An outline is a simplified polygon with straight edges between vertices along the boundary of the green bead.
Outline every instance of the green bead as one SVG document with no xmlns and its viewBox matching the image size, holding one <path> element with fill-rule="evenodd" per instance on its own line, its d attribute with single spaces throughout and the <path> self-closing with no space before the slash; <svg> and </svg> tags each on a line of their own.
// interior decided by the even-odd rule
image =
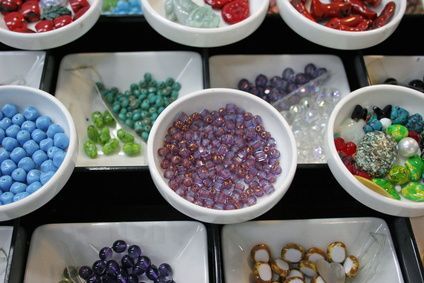
<svg viewBox="0 0 424 283">
<path fill-rule="evenodd" d="M 121 108 L 120 104 L 118 103 L 114 103 L 112 107 L 112 111 L 115 113 L 119 113 Z"/>
<path fill-rule="evenodd" d="M 152 74 L 147 72 L 147 73 L 144 74 L 144 80 L 148 82 L 152 80 Z"/>
<path fill-rule="evenodd" d="M 132 100 L 130 103 L 129 107 L 133 110 L 138 108 L 140 106 L 140 102 L 137 100 Z"/>
<path fill-rule="evenodd" d="M 148 133 L 143 131 L 141 135 L 141 138 L 146 142 L 147 142 L 149 134 Z"/>
<path fill-rule="evenodd" d="M 154 105 L 156 101 L 157 97 L 155 94 L 154 96 L 152 96 L 149 98 L 148 99 L 150 105 Z"/>
<path fill-rule="evenodd" d="M 104 95 L 104 97 L 107 103 L 111 104 L 112 102 L 113 104 L 114 99 L 114 95 L 111 93 L 106 93 L 108 94 Z"/>
<path fill-rule="evenodd" d="M 406 185 L 406 186 L 402 188 L 401 193 L 403 197 L 410 200 L 420 202 L 424 202 L 424 184 L 416 182 L 411 182 Z"/>
<path fill-rule="evenodd" d="M 126 113 L 121 113 L 123 112 L 119 113 L 118 117 L 119 117 L 120 120 L 125 120 L 126 118 Z"/>
<path fill-rule="evenodd" d="M 391 125 L 386 129 L 386 133 L 392 137 L 396 142 L 398 142 L 402 139 L 408 136 L 408 130 L 405 126 L 398 124 L 393 124 L 395 125 Z"/>
<path fill-rule="evenodd" d="M 149 101 L 148 100 L 144 100 L 141 105 L 141 108 L 145 110 L 147 110 L 150 106 Z"/>
<path fill-rule="evenodd" d="M 97 111 L 91 114 L 91 118 L 93 123 L 96 127 L 100 129 L 101 128 L 104 126 L 103 116 L 101 112 Z"/>
<path fill-rule="evenodd" d="M 139 88 L 138 84 L 134 83 L 133 82 L 130 86 L 131 91 L 134 91 L 139 89 Z"/>
<path fill-rule="evenodd" d="M 159 114 L 166 108 L 163 107 L 159 107 L 157 111 Z"/>
<path fill-rule="evenodd" d="M 149 113 L 148 111 L 142 110 L 140 113 L 140 115 L 142 119 L 147 117 Z"/>
<path fill-rule="evenodd" d="M 166 88 L 162 90 L 162 94 L 165 96 L 169 96 L 172 92 L 172 88 L 168 86 Z"/>
<path fill-rule="evenodd" d="M 119 148 L 119 143 L 118 139 L 114 138 L 107 142 L 107 143 L 103 145 L 102 150 L 105 155 L 110 155 L 116 152 Z"/>
<path fill-rule="evenodd" d="M 123 129 L 119 129 L 117 132 L 118 139 L 125 143 L 130 143 L 134 142 L 134 136 L 129 133 Z"/>
<path fill-rule="evenodd" d="M 134 128 L 134 121 L 131 119 L 129 118 L 125 120 L 125 125 L 131 128 Z"/>
<path fill-rule="evenodd" d="M 147 94 L 141 94 L 138 99 L 138 100 L 140 103 L 140 104 L 147 98 Z"/>
<path fill-rule="evenodd" d="M 152 114 L 157 112 L 157 109 L 155 107 L 151 107 L 150 109 L 149 107 L 149 113 Z"/>
<path fill-rule="evenodd" d="M 144 131 L 148 133 L 150 132 L 151 128 L 152 127 L 148 125 L 144 125 Z"/>
<path fill-rule="evenodd" d="M 128 107 L 129 103 L 129 100 L 127 99 L 123 99 L 121 102 L 121 107 Z"/>
<path fill-rule="evenodd" d="M 131 91 L 130 90 L 126 90 L 124 93 L 124 96 L 129 97 L 131 95 Z"/>
<path fill-rule="evenodd" d="M 175 82 L 172 87 L 174 89 L 172 90 L 179 91 L 181 88 L 181 84 L 177 82 Z"/>
<path fill-rule="evenodd" d="M 161 97 L 158 97 L 155 102 L 155 106 L 160 107 L 161 105 L 162 107 L 164 102 L 163 99 Z"/>
<path fill-rule="evenodd" d="M 157 119 L 158 115 L 157 113 L 153 113 L 152 115 L 151 113 L 150 119 L 151 117 L 152 121 L 155 121 Z"/>
<path fill-rule="evenodd" d="M 133 91 L 133 94 L 137 97 L 139 97 L 141 93 L 139 89 L 137 89 Z"/>
<path fill-rule="evenodd" d="M 148 87 L 152 87 L 156 88 L 157 86 L 158 85 L 156 80 L 151 80 L 153 81 L 148 82 Z"/>
<path fill-rule="evenodd" d="M 156 87 L 149 87 L 148 90 L 149 93 L 156 93 L 157 89 Z"/>
<path fill-rule="evenodd" d="M 151 119 L 149 118 L 144 118 L 142 121 L 143 124 L 146 125 L 151 125 L 152 123 Z"/>
<path fill-rule="evenodd" d="M 385 190 L 393 199 L 400 200 L 401 198 L 394 186 L 391 182 L 385 179 L 379 178 L 376 178 L 372 179 L 372 183 L 373 182 Z"/>
<path fill-rule="evenodd" d="M 142 120 L 141 119 L 141 113 L 137 112 L 133 114 L 132 119 L 134 121 Z"/>
<path fill-rule="evenodd" d="M 161 82 L 158 86 L 159 89 L 163 89 L 167 86 L 165 82 Z"/>
<path fill-rule="evenodd" d="M 147 96 L 148 94 L 148 92 L 146 88 L 142 88 L 141 90 L 140 88 L 140 97 L 143 96 Z"/>
<path fill-rule="evenodd" d="M 136 132 L 143 131 L 144 127 L 143 123 L 140 121 L 138 121 L 134 123 L 134 129 Z"/>
<path fill-rule="evenodd" d="M 147 86 L 147 82 L 142 80 L 142 81 L 139 82 L 139 85 L 140 89 L 146 88 Z"/>
<path fill-rule="evenodd" d="M 166 80 L 166 84 L 169 86 L 173 86 L 175 82 L 176 81 L 172 78 L 167 78 Z"/>
<path fill-rule="evenodd" d="M 126 119 L 132 119 L 133 113 L 130 111 L 126 113 Z"/>
<path fill-rule="evenodd" d="M 127 113 L 127 109 L 126 108 L 122 108 L 120 112 L 121 113 L 126 114 Z"/>
<path fill-rule="evenodd" d="M 110 138 L 110 133 L 109 128 L 105 127 L 102 129 L 101 129 L 99 141 L 101 145 L 102 144 L 103 145 L 110 141 L 111 137 Z"/>
<path fill-rule="evenodd" d="M 394 184 L 397 185 L 402 185 L 410 181 L 409 174 L 409 170 L 406 168 L 402 166 L 398 165 L 394 165 L 390 170 L 387 176 L 388 180 Z"/>
<path fill-rule="evenodd" d="M 424 172 L 424 162 L 420 157 L 416 155 L 409 158 L 408 159 L 405 163 L 405 167 L 409 170 L 410 175 L 410 179 L 413 181 L 420 181 Z"/>
<path fill-rule="evenodd" d="M 115 120 L 110 112 L 106 110 L 106 111 L 103 112 L 103 120 L 106 126 L 113 127 L 115 126 Z"/>
<path fill-rule="evenodd" d="M 173 92 L 172 90 L 171 97 L 171 98 L 175 100 L 177 97 L 178 99 L 179 92 L 174 90 Z"/>
<path fill-rule="evenodd" d="M 135 156 L 140 154 L 141 149 L 141 145 L 136 143 L 130 142 L 124 144 L 123 149 L 124 153 L 129 156 Z"/>
<path fill-rule="evenodd" d="M 99 143 L 100 137 L 100 135 L 96 127 L 92 125 L 89 125 L 87 128 L 87 135 L 89 139 L 90 140 L 95 143 Z"/>
<path fill-rule="evenodd" d="M 97 157 L 97 148 L 96 144 L 92 141 L 90 140 L 88 140 L 84 143 L 83 148 L 85 153 L 88 157 L 93 159 Z"/>
</svg>

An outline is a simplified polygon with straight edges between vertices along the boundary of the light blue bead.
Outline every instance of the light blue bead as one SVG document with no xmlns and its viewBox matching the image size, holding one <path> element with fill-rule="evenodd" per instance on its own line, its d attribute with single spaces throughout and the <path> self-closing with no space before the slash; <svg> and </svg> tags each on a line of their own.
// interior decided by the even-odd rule
<svg viewBox="0 0 424 283">
<path fill-rule="evenodd" d="M 64 131 L 62 127 L 59 125 L 54 123 L 50 125 L 46 133 L 49 138 L 53 138 L 56 133 L 64 133 Z"/>
<path fill-rule="evenodd" d="M 32 139 L 36 142 L 38 143 L 42 140 L 46 138 L 47 138 L 47 136 L 45 132 L 37 128 L 37 129 L 34 130 L 31 134 Z"/>
<path fill-rule="evenodd" d="M 43 151 L 42 150 L 38 150 L 33 153 L 32 158 L 36 165 L 39 166 L 46 160 L 48 159 L 48 158 L 47 154 Z"/>
<path fill-rule="evenodd" d="M 27 130 L 30 134 L 36 129 L 36 126 L 34 122 L 32 121 L 26 121 L 21 125 L 21 129 L 23 130 Z"/>
<path fill-rule="evenodd" d="M 26 184 L 19 182 L 15 182 L 11 185 L 10 190 L 10 192 L 14 194 L 20 193 L 25 191 L 27 186 Z"/>
<path fill-rule="evenodd" d="M 2 145 L 7 151 L 11 152 L 14 148 L 18 146 L 18 142 L 15 138 L 9 137 L 5 137 L 2 142 Z"/>
<path fill-rule="evenodd" d="M 35 123 L 37 128 L 43 131 L 47 131 L 49 127 L 52 123 L 51 118 L 47 116 L 43 115 L 37 118 Z"/>
<path fill-rule="evenodd" d="M 19 126 L 14 124 L 13 124 L 7 128 L 5 132 L 6 134 L 6 136 L 10 137 L 15 138 L 17 137 L 17 133 L 21 130 Z"/>
<path fill-rule="evenodd" d="M 0 164 L 0 168 L 2 172 L 3 175 L 10 175 L 17 167 L 15 163 L 15 162 L 10 159 L 6 159 Z"/>
<path fill-rule="evenodd" d="M 13 182 L 13 181 L 12 177 L 8 175 L 3 175 L 5 176 L 0 177 L 0 189 L 4 192 L 9 191 L 11 186 Z"/>
<path fill-rule="evenodd" d="M 29 193 L 25 191 L 26 192 L 21 192 L 16 194 L 13 198 L 13 202 L 16 202 L 30 195 L 29 194 Z"/>
<path fill-rule="evenodd" d="M 139 0 L 129 0 L 129 2 L 130 6 L 135 7 L 139 7 L 140 5 L 140 4 Z"/>
<path fill-rule="evenodd" d="M 0 120 L 3 119 L 4 116 L 2 112 L 0 110 Z"/>
<path fill-rule="evenodd" d="M 16 125 L 21 126 L 25 120 L 24 116 L 20 113 L 15 114 L 12 118 L 12 123 Z"/>
<path fill-rule="evenodd" d="M 26 130 L 20 130 L 17 134 L 16 138 L 18 142 L 21 146 L 27 141 L 31 139 L 31 137 L 30 133 Z"/>
<path fill-rule="evenodd" d="M 5 132 L 1 127 L 0 130 L 0 144 L 6 135 Z"/>
<path fill-rule="evenodd" d="M 17 168 L 12 172 L 11 176 L 14 181 L 21 182 L 25 182 L 26 180 L 26 176 L 27 174 L 25 170 L 21 168 Z"/>
<path fill-rule="evenodd" d="M 128 2 L 120 0 L 118 1 L 116 6 L 118 10 L 125 11 L 129 10 L 130 6 Z"/>
<path fill-rule="evenodd" d="M 0 195 L 0 200 L 3 204 L 3 205 L 11 203 L 13 200 L 14 194 L 10 192 L 5 192 Z"/>
<path fill-rule="evenodd" d="M 47 183 L 55 173 L 54 171 L 51 171 L 47 172 L 42 172 L 40 175 L 40 181 L 42 185 L 43 183 L 43 185 Z"/>
<path fill-rule="evenodd" d="M 55 146 L 63 150 L 66 150 L 69 145 L 69 139 L 66 134 L 62 133 L 56 133 L 54 137 L 54 146 Z"/>
<path fill-rule="evenodd" d="M 23 113 L 24 116 L 27 120 L 34 121 L 39 117 L 39 113 L 37 109 L 35 107 L 31 106 L 30 106 L 26 108 Z"/>
<path fill-rule="evenodd" d="M 35 168 L 36 166 L 35 162 L 29 157 L 23 157 L 18 163 L 18 167 L 21 168 L 27 172 L 28 172 Z"/>
<path fill-rule="evenodd" d="M 39 145 L 33 140 L 28 140 L 28 141 L 24 143 L 22 147 L 23 147 L 29 156 L 32 156 L 38 149 L 39 151 Z"/>
<path fill-rule="evenodd" d="M 53 140 L 51 138 L 47 138 L 42 140 L 41 140 L 39 144 L 40 148 L 41 149 L 46 152 L 47 152 L 49 148 L 53 146 Z"/>
<path fill-rule="evenodd" d="M 8 151 L 1 147 L 0 150 L 0 164 L 5 160 L 10 158 L 10 155 Z"/>
<path fill-rule="evenodd" d="M 42 184 L 38 181 L 36 181 L 32 183 L 27 186 L 26 191 L 27 192 L 30 194 L 34 193 L 36 191 L 43 186 L 42 185 Z"/>
<path fill-rule="evenodd" d="M 42 172 L 56 171 L 57 169 L 54 165 L 52 160 L 51 159 L 47 159 L 47 160 L 43 162 L 40 166 L 41 173 Z"/>
<path fill-rule="evenodd" d="M 10 118 L 6 117 L 5 117 L 1 120 L 0 121 L 0 129 L 1 127 L 4 131 L 5 130 L 11 125 L 12 125 L 12 122 Z"/>
<path fill-rule="evenodd" d="M 17 115 L 18 109 L 17 111 L 17 106 L 13 104 L 6 104 L 2 107 L 2 111 L 5 116 L 9 118 L 12 118 L 16 113 Z"/>
<path fill-rule="evenodd" d="M 67 154 L 63 151 L 58 151 L 54 154 L 53 158 L 53 162 L 54 166 L 57 166 L 55 167 L 59 168 L 63 161 L 66 155 Z"/>
<path fill-rule="evenodd" d="M 40 180 L 41 171 L 36 169 L 32 169 L 34 170 L 30 170 L 27 174 L 27 183 L 30 184 L 34 183 L 35 182 Z"/>
<path fill-rule="evenodd" d="M 61 151 L 63 152 L 63 150 L 57 147 L 53 146 L 49 148 L 47 152 L 48 157 L 51 159 L 53 159 L 54 156 L 56 152 Z"/>
<path fill-rule="evenodd" d="M 13 150 L 10 154 L 10 159 L 14 161 L 16 164 L 23 158 L 27 156 L 27 155 L 26 151 L 22 148 L 21 147 L 17 147 L 13 149 Z"/>
</svg>

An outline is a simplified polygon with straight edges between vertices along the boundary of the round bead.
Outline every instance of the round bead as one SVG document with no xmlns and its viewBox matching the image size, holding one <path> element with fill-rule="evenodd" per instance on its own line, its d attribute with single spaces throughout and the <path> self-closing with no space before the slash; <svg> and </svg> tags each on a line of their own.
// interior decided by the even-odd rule
<svg viewBox="0 0 424 283">
<path fill-rule="evenodd" d="M 32 121 L 26 120 L 28 121 L 23 122 L 22 126 L 21 124 L 21 129 L 24 130 L 28 131 L 31 134 L 36 128 L 36 126 L 34 122 Z"/>
<path fill-rule="evenodd" d="M 58 148 L 54 146 L 53 146 L 49 148 L 47 152 L 48 158 L 53 159 L 54 155 L 58 152 L 64 152 L 63 150 Z"/>
<path fill-rule="evenodd" d="M 43 151 L 39 149 L 33 153 L 32 158 L 36 165 L 39 166 L 45 161 L 49 158 L 48 157 L 47 154 Z"/>
<path fill-rule="evenodd" d="M 31 156 L 37 151 L 39 150 L 39 145 L 33 140 L 28 140 L 28 141 L 24 143 L 22 147 L 23 147 L 27 154 Z"/>
<path fill-rule="evenodd" d="M 31 194 L 33 193 L 42 187 L 42 184 L 38 181 L 36 181 L 32 183 L 27 186 L 26 191 L 27 193 Z"/>
<path fill-rule="evenodd" d="M 2 141 L 2 145 L 6 150 L 10 152 L 16 147 L 19 145 L 17 140 L 15 138 L 9 137 L 5 137 Z"/>
<path fill-rule="evenodd" d="M 79 272 L 79 276 L 85 280 L 86 280 L 92 276 L 93 274 L 93 272 L 91 268 L 87 266 L 82 266 L 81 268 L 80 266 Z"/>
<path fill-rule="evenodd" d="M 158 268 L 159 272 L 162 277 L 168 276 L 172 276 L 173 275 L 173 271 L 170 265 L 166 263 L 162 263 Z"/>
<path fill-rule="evenodd" d="M 5 175 L 0 177 L 0 190 L 4 192 L 9 191 L 11 186 L 13 182 L 13 181 L 12 177 L 8 175 Z"/>
<path fill-rule="evenodd" d="M 27 156 L 27 154 L 25 150 L 23 148 L 19 147 L 15 147 L 10 154 L 10 159 L 11 159 L 16 163 L 17 163 L 23 158 Z"/>
<path fill-rule="evenodd" d="M 3 192 L 0 196 L 0 200 L 2 204 L 8 204 L 13 202 L 13 200 L 14 194 L 10 192 Z"/>
<path fill-rule="evenodd" d="M 406 185 L 406 186 L 402 188 L 401 193 L 403 197 L 410 200 L 420 202 L 424 202 L 424 184 L 416 182 L 411 182 Z M 0 199 L 1 201 L 1 197 L 0 195 Z"/>
<path fill-rule="evenodd" d="M 398 142 L 402 139 L 408 136 L 408 130 L 405 126 L 397 124 L 393 124 L 386 129 L 386 133 L 392 137 L 396 142 Z"/>
<path fill-rule="evenodd" d="M 45 132 L 40 129 L 39 130 L 38 128 L 33 131 L 32 130 L 31 137 L 35 142 L 40 143 L 40 141 L 46 138 L 47 136 Z"/>
<path fill-rule="evenodd" d="M 137 245 L 132 245 L 128 247 L 128 254 L 131 258 L 135 259 L 138 259 L 141 255 L 142 253 L 141 248 Z"/>
<path fill-rule="evenodd" d="M 419 146 L 418 142 L 414 139 L 409 137 L 406 137 L 399 141 L 398 146 L 398 151 L 401 156 L 407 158 L 417 154 L 419 150 Z"/>
<path fill-rule="evenodd" d="M 154 281 L 158 279 L 160 275 L 158 269 L 155 265 L 151 265 L 146 271 L 146 275 L 149 279 Z"/>
<path fill-rule="evenodd" d="M 24 111 L 23 114 L 26 119 L 30 121 L 34 121 L 39 117 L 39 113 L 37 109 L 36 108 L 32 106 L 28 106 Z"/>
<path fill-rule="evenodd" d="M 16 138 L 18 142 L 21 146 L 26 142 L 31 139 L 31 137 L 30 133 L 26 130 L 21 130 L 17 133 Z"/>
<path fill-rule="evenodd" d="M 49 148 L 53 146 L 53 140 L 51 138 L 48 138 L 41 140 L 39 144 L 41 150 L 45 151 L 47 153 Z"/>
<path fill-rule="evenodd" d="M 18 113 L 14 115 L 11 120 L 12 120 L 12 123 L 16 125 L 21 126 L 25 120 L 24 116 L 20 113 Z"/>
<path fill-rule="evenodd" d="M 55 165 L 54 167 L 53 161 L 50 159 L 49 159 L 45 160 L 45 161 L 41 163 L 40 168 L 41 172 L 43 172 L 56 171 L 57 169 Z"/>
<path fill-rule="evenodd" d="M 16 125 L 15 126 L 14 124 L 10 126 L 6 129 L 5 134 L 6 132 L 6 136 L 10 137 L 15 138 L 17 137 L 17 133 L 21 130 L 20 126 Z"/>
<path fill-rule="evenodd" d="M 35 169 L 36 165 L 32 158 L 28 157 L 23 157 L 18 163 L 18 167 L 21 168 L 27 172 L 28 172 L 33 169 Z"/>
<path fill-rule="evenodd" d="M 17 111 L 17 106 L 13 104 L 6 104 L 1 108 L 2 112 L 6 117 L 11 118 L 16 114 L 17 114 L 18 110 Z"/>
<path fill-rule="evenodd" d="M 408 159 L 405 163 L 405 167 L 409 170 L 410 179 L 413 181 L 420 181 L 423 175 L 424 171 L 424 160 L 422 159 L 417 155 L 409 158 Z"/>
<path fill-rule="evenodd" d="M 64 133 L 64 132 L 63 128 L 59 125 L 54 123 L 52 123 L 48 128 L 46 133 L 49 138 L 53 138 L 55 134 L 60 133 Z"/>
<path fill-rule="evenodd" d="M 37 169 L 32 169 L 34 170 L 30 170 L 27 174 L 27 183 L 30 184 L 34 183 L 35 182 L 40 181 L 40 179 L 41 171 Z"/>
<path fill-rule="evenodd" d="M 409 173 L 408 169 L 402 166 L 398 165 L 394 165 L 390 170 L 388 173 L 387 177 L 389 181 L 396 185 L 402 185 L 410 181 L 409 177 Z"/>
<path fill-rule="evenodd" d="M 15 182 L 11 185 L 10 189 L 10 193 L 11 192 L 14 194 L 20 193 L 25 191 L 27 187 L 27 185 L 23 183 L 19 182 Z"/>
<path fill-rule="evenodd" d="M 4 131 L 5 130 L 12 125 L 12 122 L 10 118 L 4 117 L 0 122 L 0 129 L 1 127 Z"/>
<path fill-rule="evenodd" d="M 20 200 L 30 195 L 29 194 L 29 193 L 25 191 L 24 192 L 20 192 L 14 195 L 13 200 L 13 202 L 19 201 Z"/>
<path fill-rule="evenodd" d="M 99 258 L 104 261 L 109 259 L 112 258 L 113 252 L 113 250 L 109 247 L 103 247 L 99 252 Z"/>
<path fill-rule="evenodd" d="M 103 275 L 105 273 L 106 269 L 106 262 L 103 260 L 98 260 L 94 262 L 92 268 L 93 272 L 97 275 Z"/>
<path fill-rule="evenodd" d="M 115 253 L 120 253 L 124 252 L 127 248 L 127 245 L 125 241 L 121 240 L 118 240 L 114 242 L 112 246 L 113 251 L 117 252 Z"/>
<path fill-rule="evenodd" d="M 15 163 L 15 162 L 10 159 L 6 159 L 1 163 L 0 168 L 3 175 L 10 175 L 17 167 Z"/>
<path fill-rule="evenodd" d="M 56 152 L 53 157 L 53 165 L 57 168 L 59 168 L 65 158 L 66 154 L 64 151 L 60 150 L 61 151 Z"/>
<path fill-rule="evenodd" d="M 26 180 L 26 176 L 27 174 L 25 170 L 21 168 L 17 168 L 11 173 L 11 177 L 12 177 L 14 181 L 21 182 L 25 182 Z"/>
</svg>

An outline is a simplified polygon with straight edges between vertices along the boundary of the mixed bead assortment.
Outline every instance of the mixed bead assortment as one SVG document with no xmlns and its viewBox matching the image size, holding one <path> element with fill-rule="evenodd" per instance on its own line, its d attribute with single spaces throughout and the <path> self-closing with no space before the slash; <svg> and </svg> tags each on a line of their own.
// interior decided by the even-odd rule
<svg viewBox="0 0 424 283">
<path fill-rule="evenodd" d="M 173 279 L 173 271 L 170 265 L 166 263 L 163 263 L 158 266 L 154 265 L 148 256 L 143 254 L 139 245 L 128 245 L 124 240 L 118 240 L 113 243 L 112 247 L 103 247 L 99 252 L 99 260 L 96 260 L 91 267 L 87 266 L 80 266 L 78 275 L 88 283 L 103 283 L 116 282 L 137 283 L 141 282 L 168 283 L 176 283 Z"/>
<path fill-rule="evenodd" d="M 118 152 L 120 148 L 120 142 L 123 143 L 123 152 L 128 156 L 135 156 L 140 155 L 141 145 L 135 142 L 134 136 L 129 133 L 122 128 L 117 131 L 117 137 L 111 137 L 110 128 L 114 129 L 116 127 L 116 123 L 110 112 L 106 110 L 102 113 L 98 111 L 92 113 L 91 117 L 93 125 L 89 125 L 87 128 L 87 134 L 88 140 L 84 143 L 83 148 L 85 153 L 88 157 L 93 159 L 98 156 L 99 150 L 97 144 L 101 145 L 101 149 L 100 153 L 107 155 L 111 155 Z"/>
<path fill-rule="evenodd" d="M 103 83 L 96 83 L 98 89 L 103 99 L 116 117 L 121 123 L 132 130 L 145 141 L 147 141 L 152 125 L 162 111 L 172 102 L 177 99 L 182 85 L 171 77 L 162 82 L 154 80 L 151 73 L 144 73 L 144 79 L 137 83 L 131 84 L 129 89 L 122 93 L 116 88 L 106 88 Z"/>
<path fill-rule="evenodd" d="M 60 125 L 54 123 L 49 116 L 41 115 L 35 107 L 29 106 L 21 113 L 16 105 L 10 104 L 6 104 L 1 108 L 0 115 L 0 168 L 1 172 L 0 183 L 0 205 L 4 205 L 21 200 L 41 188 L 53 176 L 64 160 L 69 143 L 69 139 Z"/>
<path fill-rule="evenodd" d="M 247 18 L 250 15 L 249 0 L 205 0 L 206 5 L 204 6 L 198 5 L 191 0 L 165 0 L 165 6 L 166 18 L 170 20 L 187 26 L 201 28 L 215 28 L 219 26 L 221 22 L 220 18 L 214 10 L 220 10 L 222 18 L 226 24 L 235 24 Z"/>
<path fill-rule="evenodd" d="M 142 14 L 141 2 L 138 0 L 104 0 L 103 3 L 102 9 L 102 13 L 105 15 L 133 15 Z"/>
<path fill-rule="evenodd" d="M 375 106 L 367 109 L 357 105 L 353 111 L 351 118 L 345 121 L 339 128 L 334 141 L 337 150 L 348 170 L 358 178 L 363 184 L 377 192 L 391 198 L 399 200 L 406 199 L 413 201 L 424 202 L 424 124 L 423 117 L 417 113 L 412 115 L 405 109 L 399 106 L 388 105 L 382 109 Z"/>
<path fill-rule="evenodd" d="M 25 33 L 46 32 L 60 28 L 71 23 L 81 17 L 90 7 L 90 3 L 86 0 L 31 0 L 27 1 L 17 0 L 0 0 L 0 12 L 4 14 L 3 19 L 8 29 L 12 31 Z"/>
<path fill-rule="evenodd" d="M 406 86 L 424 93 L 424 77 L 422 80 L 418 79 L 411 80 Z M 384 82 L 385 84 L 400 85 L 396 78 L 387 78 Z"/>
<path fill-rule="evenodd" d="M 182 112 L 167 131 L 163 146 L 158 150 L 164 177 L 169 180 L 169 187 L 179 195 L 189 201 L 197 205 L 209 208 L 230 210 L 254 205 L 258 198 L 271 194 L 275 190 L 273 185 L 282 171 L 280 164 L 280 153 L 274 140 L 264 127 L 261 117 L 247 112 L 233 104 L 229 104 L 215 111 L 206 110 L 188 115 Z"/>
<path fill-rule="evenodd" d="M 327 27 L 339 30 L 357 32 L 376 29 L 386 25 L 394 15 L 396 7 L 396 3 L 392 1 L 386 3 L 379 15 L 372 9 L 379 9 L 382 4 L 382 0 L 341 0 L 331 1 L 331 3 L 323 3 L 319 0 L 312 0 L 311 2 L 310 9 L 306 8 L 306 0 L 291 0 L 291 3 L 296 10 L 308 19 L 312 21 L 322 23 Z"/>
<path fill-rule="evenodd" d="M 334 271 L 341 271 L 343 277 L 353 278 L 356 277 L 359 271 L 360 263 L 357 257 L 349 254 L 346 246 L 343 242 L 337 241 L 329 244 L 326 252 L 318 247 L 312 247 L 306 251 L 301 245 L 294 243 L 287 243 L 281 250 L 280 257 L 273 257 L 271 250 L 266 244 L 258 244 L 251 248 L 250 256 L 253 263 L 252 273 L 256 283 L 272 282 L 273 283 L 279 282 L 286 283 L 301 283 L 310 282 L 315 283 L 340 282 L 334 278 Z"/>
</svg>

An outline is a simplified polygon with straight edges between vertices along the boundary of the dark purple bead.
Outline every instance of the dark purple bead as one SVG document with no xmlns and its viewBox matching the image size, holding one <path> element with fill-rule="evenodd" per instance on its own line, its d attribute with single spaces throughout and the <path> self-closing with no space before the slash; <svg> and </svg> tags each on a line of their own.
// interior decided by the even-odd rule
<svg viewBox="0 0 424 283">
<path fill-rule="evenodd" d="M 126 268 L 129 269 L 127 268 L 132 268 L 134 266 L 134 262 L 132 258 L 128 255 L 124 255 L 121 260 L 121 263 L 122 267 Z"/>
<path fill-rule="evenodd" d="M 260 86 L 262 87 L 266 87 L 267 83 L 268 83 L 268 79 L 266 75 L 261 74 L 257 76 L 255 80 L 256 87 Z"/>
<path fill-rule="evenodd" d="M 130 276 L 129 274 L 127 281 L 128 279 L 128 283 L 136 283 L 140 282 L 138 280 L 138 276 L 136 275 L 131 274 Z"/>
<path fill-rule="evenodd" d="M 304 73 L 312 77 L 313 77 L 314 73 L 317 68 L 316 67 L 313 63 L 310 63 L 306 65 L 304 69 Z"/>
<path fill-rule="evenodd" d="M 111 248 L 109 247 L 105 247 L 101 249 L 99 253 L 99 258 L 102 260 L 107 260 L 111 258 L 113 254 L 113 252 Z"/>
<path fill-rule="evenodd" d="M 109 260 L 106 265 L 107 265 L 106 269 L 106 273 L 111 276 L 114 277 L 116 277 L 120 272 L 120 268 L 118 263 L 114 260 Z"/>
<path fill-rule="evenodd" d="M 291 68 L 287 68 L 283 70 L 282 74 L 282 78 L 288 81 L 292 81 L 294 78 L 295 73 L 293 69 Z"/>
<path fill-rule="evenodd" d="M 129 256 L 133 259 L 138 259 L 138 257 L 140 257 L 142 253 L 141 248 L 137 245 L 132 245 L 128 247 L 128 251 L 127 251 Z"/>
<path fill-rule="evenodd" d="M 85 280 L 86 280 L 92 276 L 93 274 L 93 272 L 91 268 L 87 266 L 81 266 L 79 270 L 79 276 Z"/>
<path fill-rule="evenodd" d="M 254 95 L 257 96 L 261 95 L 260 94 L 260 91 L 257 89 L 259 88 L 257 88 L 253 86 L 253 87 L 250 88 L 248 92 L 249 92 Z"/>
<path fill-rule="evenodd" d="M 296 73 L 295 79 L 295 83 L 298 85 L 302 85 L 306 84 L 310 80 L 308 76 L 306 74 L 302 73 L 298 73 L 297 75 Z"/>
<path fill-rule="evenodd" d="M 158 269 L 155 265 L 151 265 L 147 270 L 146 272 L 146 276 L 151 280 L 156 280 L 158 279 L 160 275 Z"/>
<path fill-rule="evenodd" d="M 98 276 L 93 274 L 90 278 L 86 279 L 86 283 L 101 283 L 101 278 Z"/>
<path fill-rule="evenodd" d="M 246 79 L 241 79 L 238 84 L 238 89 L 244 91 L 248 91 L 250 87 L 250 82 Z"/>
<path fill-rule="evenodd" d="M 121 253 L 125 251 L 127 247 L 127 245 L 125 241 L 121 240 L 118 240 L 114 242 L 112 246 L 113 251 L 115 251 L 117 253 Z"/>
<path fill-rule="evenodd" d="M 140 268 L 145 271 L 151 266 L 151 260 L 146 256 L 143 256 L 139 257 L 139 258 L 136 264 L 136 266 L 142 267 Z"/>
<path fill-rule="evenodd" d="M 287 93 L 289 94 L 294 91 L 298 88 L 296 84 L 292 83 L 289 83 L 288 87 L 287 88 Z"/>
<path fill-rule="evenodd" d="M 314 72 L 313 78 L 316 78 L 326 73 L 327 73 L 327 69 L 325 68 L 317 68 Z"/>
<path fill-rule="evenodd" d="M 95 274 L 100 275 L 104 274 L 106 270 L 106 265 L 105 261 L 101 260 L 96 260 L 98 261 L 95 261 L 92 267 L 93 270 Z"/>
<path fill-rule="evenodd" d="M 119 274 L 118 274 L 116 278 L 117 282 L 118 283 L 128 283 L 128 275 L 126 274 L 121 274 L 123 273 Z"/>
<path fill-rule="evenodd" d="M 102 275 L 100 278 L 102 283 L 116 283 L 116 279 L 113 278 L 106 274 Z"/>
</svg>

